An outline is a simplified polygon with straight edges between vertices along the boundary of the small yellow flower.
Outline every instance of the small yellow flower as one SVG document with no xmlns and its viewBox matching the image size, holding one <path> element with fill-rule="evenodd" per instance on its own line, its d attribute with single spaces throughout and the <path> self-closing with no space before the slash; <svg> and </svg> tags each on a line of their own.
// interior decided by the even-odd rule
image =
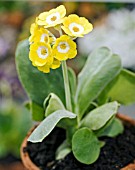
<svg viewBox="0 0 135 170">
<path fill-rule="evenodd" d="M 64 18 L 63 23 L 64 27 L 63 25 L 62 28 L 66 34 L 67 34 L 73 37 L 83 37 L 83 35 L 87 34 L 92 31 L 93 27 L 91 23 L 89 23 L 89 22 L 86 18 L 77 16 L 78 15 L 72 14 L 70 15 L 69 16 Z"/>
<path fill-rule="evenodd" d="M 51 43 L 55 42 L 56 38 L 53 36 L 54 35 L 50 33 L 47 29 L 41 28 L 35 28 L 34 33 L 33 32 L 32 36 L 30 36 L 29 40 L 31 43 L 34 42 L 41 42 L 48 43 L 53 44 Z"/>
<path fill-rule="evenodd" d="M 37 24 L 41 26 L 42 26 L 46 27 L 44 28 L 53 27 L 57 25 L 62 23 L 63 21 L 63 19 L 66 14 L 66 10 L 64 6 L 62 5 L 61 5 L 55 9 L 50 10 L 49 12 L 45 12 L 41 13 L 38 17 Z"/>
<path fill-rule="evenodd" d="M 57 38 L 55 43 L 53 47 L 53 54 L 54 58 L 55 58 L 60 61 L 69 59 L 73 58 L 77 55 L 76 44 L 70 37 L 66 35 L 63 35 L 59 38 Z"/>
<path fill-rule="evenodd" d="M 39 42 L 31 44 L 30 49 L 29 55 L 29 59 L 31 60 L 33 65 L 36 66 L 42 66 L 46 64 L 51 65 L 53 61 L 52 52 L 51 46 L 49 44 L 41 42 Z"/>
<path fill-rule="evenodd" d="M 49 34 L 48 30 L 47 30 L 43 28 L 41 28 L 35 27 L 33 31 L 32 30 L 32 34 L 29 39 L 30 43 L 35 42 L 42 42 L 49 43 Z"/>
<path fill-rule="evenodd" d="M 48 63 L 43 66 L 39 66 L 37 67 L 39 71 L 41 71 L 45 73 L 49 73 L 50 71 L 50 67 L 51 69 L 55 69 L 59 67 L 60 67 L 61 64 L 59 60 L 55 59 L 53 59 L 53 63 L 52 64 L 48 64 Z"/>
</svg>

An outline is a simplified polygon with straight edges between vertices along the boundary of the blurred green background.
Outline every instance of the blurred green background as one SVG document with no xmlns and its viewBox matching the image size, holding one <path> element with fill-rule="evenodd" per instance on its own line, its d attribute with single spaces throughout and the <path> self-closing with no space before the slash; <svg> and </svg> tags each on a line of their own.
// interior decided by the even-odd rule
<svg viewBox="0 0 135 170">
<path fill-rule="evenodd" d="M 18 79 L 18 78 L 15 66 L 15 51 L 17 43 L 22 40 L 28 38 L 30 34 L 29 31 L 30 26 L 34 21 L 36 16 L 40 13 L 44 11 L 49 10 L 56 7 L 61 4 L 65 4 L 67 11 L 67 15 L 74 13 L 87 18 L 94 26 L 94 30 L 88 35 L 81 39 L 78 38 L 76 41 L 78 45 L 78 54 L 76 58 L 68 61 L 68 65 L 70 65 L 75 71 L 77 75 L 84 64 L 87 58 L 89 53 L 94 49 L 100 46 L 107 46 L 113 50 L 113 52 L 117 53 L 121 56 L 123 67 L 127 68 L 135 72 L 135 3 L 110 3 L 104 2 L 100 3 L 84 2 L 64 2 L 22 1 L 0 1 L 0 170 L 4 167 L 4 170 L 8 169 L 12 170 L 12 168 L 7 167 L 7 164 L 12 163 L 19 160 L 19 151 L 20 145 L 27 132 L 32 125 L 31 116 L 27 109 L 23 107 L 23 102 L 28 99 Z M 129 111 L 130 115 L 134 117 L 135 110 L 134 112 L 135 107 L 133 106 L 128 108 L 122 107 L 121 112 L 125 113 Z M 22 166 L 18 165 L 20 170 L 21 170 Z M 17 166 L 13 168 L 15 170 L 18 168 Z"/>
</svg>

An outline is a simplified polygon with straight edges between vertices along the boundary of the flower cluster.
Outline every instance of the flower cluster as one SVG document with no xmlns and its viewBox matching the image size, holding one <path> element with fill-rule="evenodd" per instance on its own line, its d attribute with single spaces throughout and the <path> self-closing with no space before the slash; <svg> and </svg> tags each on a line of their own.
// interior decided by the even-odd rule
<svg viewBox="0 0 135 170">
<path fill-rule="evenodd" d="M 38 68 L 41 71 L 45 73 L 49 73 L 50 72 L 50 68 L 53 69 L 60 67 L 62 61 L 65 60 L 73 58 L 77 55 L 76 44 L 73 40 L 78 37 L 82 37 L 86 34 L 92 31 L 93 27 L 91 23 L 85 18 L 84 17 L 80 17 L 74 14 L 72 14 L 67 17 L 65 17 L 66 13 L 66 8 L 62 5 L 61 5 L 55 9 L 53 9 L 48 12 L 44 12 L 42 13 L 36 18 L 35 23 L 32 24 L 30 30 L 31 35 L 29 39 L 30 43 L 30 49 L 29 58 L 32 62 L 32 64 Z M 56 38 L 48 29 L 52 27 L 59 31 L 60 35 L 60 37 Z"/>
</svg>

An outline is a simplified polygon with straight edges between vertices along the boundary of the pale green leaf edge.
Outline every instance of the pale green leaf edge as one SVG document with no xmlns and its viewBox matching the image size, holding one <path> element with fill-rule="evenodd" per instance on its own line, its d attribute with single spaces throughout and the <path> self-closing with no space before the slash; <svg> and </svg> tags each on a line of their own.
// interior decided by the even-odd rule
<svg viewBox="0 0 135 170">
<path fill-rule="evenodd" d="M 28 141 L 35 143 L 40 142 L 42 142 L 44 138 L 50 134 L 50 133 L 61 119 L 65 118 L 69 118 L 72 119 L 76 118 L 76 114 L 73 113 L 66 110 L 57 110 L 57 111 L 51 114 L 41 122 L 39 126 L 35 129 L 31 135 L 29 136 Z"/>
</svg>

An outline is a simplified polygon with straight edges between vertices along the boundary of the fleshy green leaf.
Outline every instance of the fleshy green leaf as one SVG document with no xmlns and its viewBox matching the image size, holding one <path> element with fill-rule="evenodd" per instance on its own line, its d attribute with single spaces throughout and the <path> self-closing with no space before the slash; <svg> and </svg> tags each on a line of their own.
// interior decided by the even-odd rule
<svg viewBox="0 0 135 170">
<path fill-rule="evenodd" d="M 69 118 L 72 119 L 76 118 L 76 115 L 73 113 L 66 110 L 58 110 L 54 112 L 44 119 L 40 124 L 33 132 L 28 139 L 28 141 L 35 143 L 38 142 L 42 142 L 44 138 L 50 134 L 50 133 L 61 119 L 65 118 Z"/>
<path fill-rule="evenodd" d="M 50 93 L 47 98 L 46 98 L 44 102 L 45 114 L 46 117 L 52 113 L 58 110 L 64 110 L 65 108 L 62 102 L 58 96 L 53 93 Z"/>
<path fill-rule="evenodd" d="M 43 120 L 45 116 L 44 115 L 44 111 L 43 107 L 42 107 L 38 104 L 37 104 L 34 102 L 28 101 L 24 103 L 24 105 L 32 114 L 32 118 L 36 121 L 42 121 Z"/>
<path fill-rule="evenodd" d="M 95 132 L 98 137 L 104 136 L 113 137 L 114 137 L 118 135 L 123 133 L 124 129 L 124 127 L 122 123 L 118 118 L 114 118 L 113 120 L 109 120 L 109 121 L 104 127 L 100 129 Z"/>
<path fill-rule="evenodd" d="M 80 73 L 78 77 L 78 85 L 76 94 L 76 98 L 77 109 L 76 113 L 80 113 L 79 114 L 80 119 L 89 106 L 91 102 L 97 98 L 99 94 L 100 94 L 110 81 L 112 81 L 119 73 L 121 69 L 121 62 L 119 56 L 111 53 L 111 52 L 108 48 L 104 47 L 101 47 L 96 50 L 89 56 L 87 61 L 83 69 Z"/>
<path fill-rule="evenodd" d="M 107 88 L 102 92 L 98 99 L 99 103 L 103 103 L 108 99 L 112 101 L 116 100 L 117 101 L 122 104 L 126 105 L 135 103 L 135 73 L 132 72 L 125 69 L 123 69 L 120 73 L 112 82 L 108 84 Z"/>
<path fill-rule="evenodd" d="M 109 120 L 110 119 L 116 114 L 119 106 L 120 105 L 116 102 L 111 102 L 106 104 L 105 104 L 93 110 L 87 115 L 85 117 L 82 121 L 81 125 L 82 127 L 84 126 L 89 128 L 93 130 L 97 130 L 104 126 Z"/>
<path fill-rule="evenodd" d="M 58 148 L 56 152 L 56 160 L 62 159 L 71 152 L 71 148 L 66 139 Z"/>
<path fill-rule="evenodd" d="M 106 141 L 99 141 L 100 143 L 100 148 L 104 147 L 106 143 L 104 142 Z"/>
<path fill-rule="evenodd" d="M 94 133 L 89 129 L 85 127 L 83 128 L 82 128 L 76 131 L 74 135 L 73 136 L 72 143 L 72 147 L 73 153 L 77 160 L 81 162 L 82 163 L 87 164 L 91 164 L 96 161 L 99 156 L 100 150 L 100 143 Z"/>
<path fill-rule="evenodd" d="M 32 101 L 30 106 L 31 110 L 29 111 L 31 111 L 33 120 L 38 121 L 42 121 L 43 120 L 45 116 L 44 115 L 44 111 L 43 107 L 42 107 L 38 104 L 36 104 L 36 103 Z"/>
<path fill-rule="evenodd" d="M 58 110 L 64 110 L 65 108 L 62 102 L 58 96 L 52 93 L 51 92 L 45 100 L 43 106 L 44 104 L 45 114 L 46 117 L 52 113 Z M 76 124 L 76 119 L 71 119 L 73 120 L 66 118 L 61 120 L 60 120 L 58 124 L 58 127 L 60 127 L 65 129 L 69 127 L 70 126 L 75 126 Z"/>
<path fill-rule="evenodd" d="M 39 71 L 38 70 L 36 67 L 34 67 L 29 59 L 29 44 L 28 40 L 24 40 L 18 44 L 16 52 L 16 61 L 17 71 L 22 84 L 28 95 L 31 100 L 40 106 L 43 107 L 43 103 L 44 99 L 48 96 L 50 92 L 54 93 L 59 96 L 63 103 L 65 104 L 64 86 L 62 72 L 61 68 L 54 70 L 53 70 L 48 74 L 43 73 Z"/>
<path fill-rule="evenodd" d="M 30 107 L 31 103 L 30 101 L 25 101 L 23 104 L 25 108 L 29 110 L 30 112 L 31 105 Z"/>
<path fill-rule="evenodd" d="M 68 118 L 66 118 L 59 121 L 59 123 L 57 124 L 57 126 L 64 129 L 66 129 L 68 133 L 68 130 L 71 130 L 72 131 L 76 125 L 77 126 L 77 119 L 68 119 Z M 71 127 L 73 127 L 71 128 Z M 72 128 L 73 128 L 73 129 Z"/>
</svg>

